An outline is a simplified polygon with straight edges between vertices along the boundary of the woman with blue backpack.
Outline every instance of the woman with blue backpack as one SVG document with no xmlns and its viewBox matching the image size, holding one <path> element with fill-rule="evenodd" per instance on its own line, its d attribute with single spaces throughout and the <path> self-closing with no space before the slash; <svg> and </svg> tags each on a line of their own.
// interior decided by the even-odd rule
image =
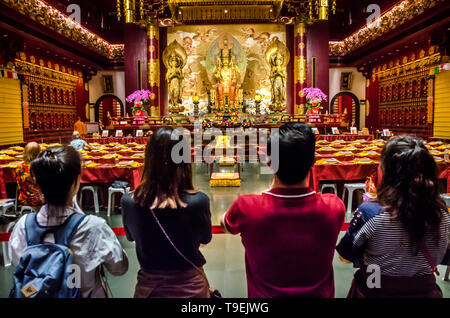
<svg viewBox="0 0 450 318">
<path fill-rule="evenodd" d="M 449 264 L 450 244 L 450 217 L 445 203 L 440 197 L 438 186 L 437 167 L 433 157 L 420 139 L 409 136 L 399 136 L 389 140 L 382 151 L 381 158 L 382 179 L 377 191 L 376 201 L 363 203 L 356 211 L 345 235 L 337 246 L 337 250 L 341 257 L 352 262 L 357 269 L 348 296 L 352 298 L 442 298 L 442 292 L 436 282 L 435 274 L 439 275 L 437 264 Z"/>
<path fill-rule="evenodd" d="M 108 292 L 103 277 L 103 266 L 113 275 L 123 275 L 128 269 L 128 259 L 115 234 L 104 220 L 96 216 L 84 214 L 74 202 L 74 198 L 79 190 L 81 173 L 81 159 L 79 154 L 72 146 L 61 146 L 45 149 L 36 159 L 31 162 L 31 171 L 45 198 L 45 205 L 36 213 L 27 214 L 20 219 L 14 228 L 9 241 L 9 252 L 12 263 L 16 268 L 14 275 L 14 286 L 10 297 L 23 298 L 56 297 L 66 298 L 70 297 L 97 298 L 107 297 Z"/>
</svg>

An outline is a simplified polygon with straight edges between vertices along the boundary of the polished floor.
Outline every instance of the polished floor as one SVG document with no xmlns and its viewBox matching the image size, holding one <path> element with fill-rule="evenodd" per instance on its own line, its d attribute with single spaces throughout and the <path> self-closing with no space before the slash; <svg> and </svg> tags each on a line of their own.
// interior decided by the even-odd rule
<svg viewBox="0 0 450 318">
<path fill-rule="evenodd" d="M 226 234 L 215 234 L 211 243 L 201 249 L 207 261 L 205 269 L 211 285 L 220 290 L 224 297 L 247 297 L 244 258 L 244 250 L 239 236 L 234 236 Z M 246 164 L 242 173 L 242 182 L 241 187 L 231 188 L 209 188 L 209 176 L 206 172 L 206 166 L 198 164 L 194 168 L 194 184 L 197 189 L 206 193 L 211 200 L 212 223 L 218 225 L 222 215 L 240 194 L 253 193 L 260 193 L 270 187 L 271 181 L 271 175 L 261 175 L 259 165 L 253 164 Z M 124 276 L 114 277 L 108 275 L 108 280 L 112 290 L 114 297 L 133 297 L 138 267 L 134 245 L 123 237 L 118 237 L 130 260 L 130 269 Z M 336 297 L 346 297 L 352 278 L 353 270 L 352 266 L 341 262 L 335 254 L 333 265 L 335 278 Z M 7 297 L 12 286 L 12 278 L 13 268 L 0 265 L 0 297 Z M 441 276 L 437 279 L 445 297 L 450 298 L 450 281 L 446 282 L 441 279 L 446 268 L 439 266 Z M 111 226 L 122 226 L 120 211 L 108 218 L 105 211 L 101 211 L 100 216 L 105 218 Z"/>
</svg>

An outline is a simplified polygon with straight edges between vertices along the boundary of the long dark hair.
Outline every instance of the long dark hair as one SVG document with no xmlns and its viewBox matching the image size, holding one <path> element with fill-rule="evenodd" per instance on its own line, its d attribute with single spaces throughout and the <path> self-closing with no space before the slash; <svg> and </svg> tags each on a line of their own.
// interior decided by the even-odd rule
<svg viewBox="0 0 450 318">
<path fill-rule="evenodd" d="M 44 195 L 46 202 L 50 205 L 60 207 L 64 207 L 68 201 L 71 187 L 76 181 L 81 172 L 81 159 L 79 154 L 72 146 L 59 146 L 57 147 L 50 147 L 40 153 L 38 157 L 32 161 L 30 166 L 32 174 L 35 178 L 37 184 Z"/>
<path fill-rule="evenodd" d="M 377 190 L 377 199 L 379 203 L 387 208 L 394 218 L 398 218 L 404 226 L 413 242 L 417 244 L 422 244 L 426 231 L 434 228 L 438 238 L 439 233 L 439 224 L 443 213 L 446 209 L 446 205 L 440 197 L 438 186 L 437 166 L 433 157 L 420 139 L 409 136 L 399 136 L 388 141 L 381 153 L 381 166 L 383 173 L 383 178 Z"/>
<path fill-rule="evenodd" d="M 145 163 L 140 185 L 137 188 L 134 194 L 134 199 L 136 203 L 143 207 L 148 207 L 152 209 L 159 208 L 173 208 L 184 207 L 187 205 L 179 198 L 182 192 L 194 191 L 192 180 L 192 167 L 190 163 L 185 162 L 175 163 L 171 156 L 173 147 L 180 141 L 181 135 L 176 131 L 171 128 L 161 128 L 155 133 L 154 133 L 147 144 L 145 152 Z"/>
</svg>

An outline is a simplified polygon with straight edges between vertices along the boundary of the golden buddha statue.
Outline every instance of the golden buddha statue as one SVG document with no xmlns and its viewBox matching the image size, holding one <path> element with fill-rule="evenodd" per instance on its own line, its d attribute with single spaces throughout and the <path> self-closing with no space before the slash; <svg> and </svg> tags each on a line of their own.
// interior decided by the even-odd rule
<svg viewBox="0 0 450 318">
<path fill-rule="evenodd" d="M 163 53 L 163 62 L 167 70 L 166 76 L 165 77 L 168 84 L 169 106 L 177 108 L 182 102 L 182 97 L 183 89 L 182 82 L 184 77 L 182 70 L 186 63 L 187 58 L 187 54 L 184 48 L 175 40 L 166 47 Z"/>
<path fill-rule="evenodd" d="M 174 54 L 169 57 L 167 73 L 166 74 L 166 78 L 168 85 L 169 105 L 176 106 L 182 103 L 182 98 L 181 100 L 182 92 L 182 84 L 183 76 L 181 67 L 183 63 L 177 55 Z"/>
<path fill-rule="evenodd" d="M 243 95 L 241 87 L 241 80 L 245 72 L 246 62 L 245 55 L 241 46 L 233 40 L 232 36 L 227 34 L 223 34 L 215 41 L 210 49 L 210 53 L 208 53 L 207 62 L 210 65 L 212 89 L 210 91 L 211 102 L 218 111 L 232 111 L 240 109 Z"/>
<path fill-rule="evenodd" d="M 271 44 L 267 49 L 265 54 L 266 60 L 270 68 L 270 77 L 271 87 L 272 101 L 271 110 L 279 111 L 285 109 L 286 97 L 286 83 L 287 77 L 286 68 L 289 61 L 290 56 L 289 51 L 285 45 L 276 37 L 274 37 Z"/>
<path fill-rule="evenodd" d="M 230 105 L 230 106 L 234 106 L 237 104 L 236 95 L 237 91 L 240 87 L 239 73 L 236 66 L 235 67 L 234 58 L 229 54 L 229 50 L 223 50 L 223 55 L 217 58 L 217 68 L 214 74 L 215 85 L 216 89 L 216 95 L 219 108 Z"/>
<path fill-rule="evenodd" d="M 280 105 L 285 103 L 286 99 L 286 82 L 287 78 L 286 69 L 283 64 L 284 64 L 284 57 L 279 54 L 273 54 L 270 63 L 271 67 L 270 78 L 271 82 L 272 104 L 275 105 Z"/>
</svg>

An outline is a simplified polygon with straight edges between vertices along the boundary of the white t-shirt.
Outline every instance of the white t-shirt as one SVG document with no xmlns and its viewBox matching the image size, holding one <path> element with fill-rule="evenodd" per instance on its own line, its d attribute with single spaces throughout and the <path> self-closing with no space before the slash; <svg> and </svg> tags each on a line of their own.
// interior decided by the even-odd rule
<svg viewBox="0 0 450 318">
<path fill-rule="evenodd" d="M 81 270 L 81 286 L 80 290 L 83 298 L 100 298 L 107 297 L 102 286 L 100 272 L 100 265 L 103 265 L 111 274 L 116 276 L 123 275 L 128 269 L 128 260 L 126 254 L 114 233 L 108 225 L 105 220 L 93 215 L 87 215 L 78 227 L 70 243 L 70 249 L 74 259 L 74 263 L 79 265 Z M 25 215 L 19 219 L 12 232 L 9 242 L 9 253 L 12 264 L 16 267 L 27 246 L 25 230 Z M 56 226 L 61 224 L 72 214 L 76 212 L 84 213 L 76 207 L 67 207 L 62 211 L 57 211 L 53 208 L 49 213 L 48 205 L 44 205 L 37 214 L 37 222 L 42 226 Z M 53 234 L 47 234 L 44 239 L 44 243 L 54 243 L 54 239 Z"/>
</svg>

